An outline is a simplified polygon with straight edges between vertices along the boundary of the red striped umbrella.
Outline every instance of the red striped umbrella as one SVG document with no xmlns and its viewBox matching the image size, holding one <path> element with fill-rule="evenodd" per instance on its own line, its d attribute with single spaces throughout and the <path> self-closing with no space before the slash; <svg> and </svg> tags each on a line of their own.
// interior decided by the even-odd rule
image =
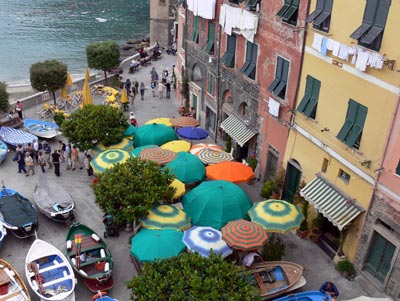
<svg viewBox="0 0 400 301">
<path fill-rule="evenodd" d="M 219 146 L 214 144 L 206 143 L 199 143 L 197 144 L 192 146 L 190 152 L 195 155 L 197 155 L 201 150 L 206 149 L 217 151 L 223 151 L 223 149 Z"/>
<path fill-rule="evenodd" d="M 158 147 L 154 148 L 150 148 L 144 149 L 141 151 L 139 156 L 141 159 L 154 161 L 155 162 L 161 165 L 164 165 L 175 159 L 177 157 L 177 153 L 169 150 L 160 148 L 161 147 Z"/>
<path fill-rule="evenodd" d="M 180 127 L 196 127 L 200 125 L 199 121 L 191 117 L 183 116 L 179 117 L 177 117 L 171 118 L 171 122 L 173 126 Z"/>
<path fill-rule="evenodd" d="M 227 224 L 221 229 L 223 240 L 225 240 L 230 247 L 237 250 L 241 250 L 245 251 L 254 250 L 258 248 L 263 246 L 267 241 L 267 233 L 265 229 L 258 225 L 248 221 L 241 219 L 240 220 L 232 221 Z"/>
</svg>

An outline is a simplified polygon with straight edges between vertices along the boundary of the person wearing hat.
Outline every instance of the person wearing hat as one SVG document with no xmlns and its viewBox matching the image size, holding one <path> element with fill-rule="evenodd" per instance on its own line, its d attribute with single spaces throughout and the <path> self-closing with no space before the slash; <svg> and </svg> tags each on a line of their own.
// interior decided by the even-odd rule
<svg viewBox="0 0 400 301">
<path fill-rule="evenodd" d="M 136 127 L 137 127 L 137 121 L 135 117 L 134 112 L 130 112 L 129 121 L 130 124 Z"/>
</svg>

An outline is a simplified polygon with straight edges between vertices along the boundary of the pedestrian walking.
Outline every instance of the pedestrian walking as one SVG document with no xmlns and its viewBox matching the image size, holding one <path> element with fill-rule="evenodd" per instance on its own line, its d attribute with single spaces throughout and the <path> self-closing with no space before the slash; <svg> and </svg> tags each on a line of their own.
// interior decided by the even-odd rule
<svg viewBox="0 0 400 301">
<path fill-rule="evenodd" d="M 153 81 L 158 82 L 159 78 L 157 71 L 156 72 L 155 67 L 152 67 L 151 72 L 150 70 L 151 79 L 152 83 Z"/>
<path fill-rule="evenodd" d="M 19 118 L 22 119 L 23 119 L 23 112 L 22 114 L 23 108 L 23 104 L 19 101 L 17 101 L 15 110 L 17 113 Z"/>
<path fill-rule="evenodd" d="M 134 102 L 137 92 L 137 91 L 134 85 L 133 85 L 131 89 L 131 104 L 132 108 L 134 106 Z"/>
<path fill-rule="evenodd" d="M 80 162 L 79 156 L 79 152 L 75 145 L 73 145 L 72 148 L 71 152 L 72 166 L 72 171 L 75 171 L 78 166 L 81 171 L 83 168 Z"/>
<path fill-rule="evenodd" d="M 157 88 L 159 95 L 159 99 L 163 99 L 163 94 L 165 86 L 161 81 L 158 85 L 158 88 Z"/>
<path fill-rule="evenodd" d="M 84 161 L 84 164 L 87 171 L 87 173 L 89 177 L 93 176 L 93 169 L 91 165 L 90 164 L 90 163 L 92 159 L 91 155 L 89 154 L 87 154 Z"/>
<path fill-rule="evenodd" d="M 169 100 L 171 91 L 171 86 L 170 82 L 168 82 L 165 84 L 166 90 L 166 98 L 168 98 Z"/>
<path fill-rule="evenodd" d="M 140 87 L 141 100 L 144 101 L 145 86 L 143 82 L 141 82 Z"/>
<path fill-rule="evenodd" d="M 24 151 L 22 147 L 22 145 L 18 144 L 16 150 L 16 155 L 15 160 L 17 161 L 18 165 L 18 173 L 25 172 L 23 173 L 27 174 L 27 172 L 25 168 L 25 158 Z"/>
<path fill-rule="evenodd" d="M 72 167 L 72 163 L 71 150 L 72 152 L 71 148 L 72 148 L 70 143 L 69 143 L 66 145 L 65 156 L 67 160 L 67 170 L 70 170 Z"/>
<path fill-rule="evenodd" d="M 47 162 L 45 155 L 42 150 L 39 150 L 38 153 L 38 163 L 41 168 L 42 172 L 45 173 L 46 160 Z"/>
<path fill-rule="evenodd" d="M 51 169 L 53 166 L 52 162 L 51 155 L 52 150 L 50 145 L 46 142 L 45 141 L 43 145 L 43 149 L 46 159 L 46 160 L 49 166 L 48 168 Z"/>
<path fill-rule="evenodd" d="M 38 139 L 33 139 L 33 142 L 32 146 L 33 148 L 32 157 L 37 163 L 38 161 L 38 156 L 39 146 L 40 148 L 39 144 Z"/>
<path fill-rule="evenodd" d="M 162 82 L 165 84 L 167 81 L 168 76 L 168 72 L 165 68 L 162 73 Z"/>
<path fill-rule="evenodd" d="M 59 177 L 60 177 L 60 161 L 61 157 L 60 150 L 54 150 L 54 151 L 51 156 L 52 158 L 52 162 L 54 166 L 56 176 Z"/>
<path fill-rule="evenodd" d="M 157 83 L 154 81 L 152 81 L 151 84 L 151 88 L 153 97 L 156 97 L 156 91 Z"/>
<path fill-rule="evenodd" d="M 32 171 L 32 175 L 36 174 L 35 173 L 34 166 L 34 162 L 32 157 L 30 153 L 28 152 L 26 152 L 25 155 L 25 163 L 27 171 L 26 175 L 24 176 L 29 176 L 30 171 Z"/>
<path fill-rule="evenodd" d="M 66 145 L 63 141 L 62 143 L 62 140 L 59 140 L 59 150 L 60 158 L 61 162 L 64 162 L 65 158 L 65 155 Z"/>
<path fill-rule="evenodd" d="M 125 88 L 127 92 L 127 94 L 130 94 L 131 84 L 131 82 L 129 78 L 127 80 L 126 78 L 125 84 Z"/>
</svg>

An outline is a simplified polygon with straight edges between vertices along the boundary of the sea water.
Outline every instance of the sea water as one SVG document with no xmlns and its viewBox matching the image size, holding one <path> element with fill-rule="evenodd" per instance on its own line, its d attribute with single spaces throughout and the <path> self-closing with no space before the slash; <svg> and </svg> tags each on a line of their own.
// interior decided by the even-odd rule
<svg viewBox="0 0 400 301">
<path fill-rule="evenodd" d="M 149 35 L 149 0 L 14 0 L 0 0 L 0 81 L 4 81 L 10 86 L 29 85 L 29 68 L 33 63 L 40 62 L 50 59 L 57 59 L 68 65 L 69 72 L 73 75 L 83 74 L 87 66 L 86 53 L 86 46 L 93 42 L 113 40 L 120 44 L 130 39 L 138 39 Z"/>
</svg>

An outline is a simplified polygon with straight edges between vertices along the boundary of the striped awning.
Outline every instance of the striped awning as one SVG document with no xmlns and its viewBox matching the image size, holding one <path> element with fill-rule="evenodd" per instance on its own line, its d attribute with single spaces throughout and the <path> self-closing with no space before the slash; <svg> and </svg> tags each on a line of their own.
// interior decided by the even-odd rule
<svg viewBox="0 0 400 301">
<path fill-rule="evenodd" d="M 341 230 L 360 214 L 364 209 L 357 205 L 354 200 L 346 197 L 335 188 L 333 184 L 329 183 L 319 175 L 315 178 L 302 189 L 301 188 L 300 194 L 309 202 L 313 205 L 315 209 L 328 219 L 331 223 Z"/>
<path fill-rule="evenodd" d="M 236 142 L 242 147 L 248 141 L 255 135 L 257 134 L 257 132 L 249 128 L 243 121 L 233 114 L 230 115 L 230 116 L 221 123 L 221 128 Z"/>
</svg>

